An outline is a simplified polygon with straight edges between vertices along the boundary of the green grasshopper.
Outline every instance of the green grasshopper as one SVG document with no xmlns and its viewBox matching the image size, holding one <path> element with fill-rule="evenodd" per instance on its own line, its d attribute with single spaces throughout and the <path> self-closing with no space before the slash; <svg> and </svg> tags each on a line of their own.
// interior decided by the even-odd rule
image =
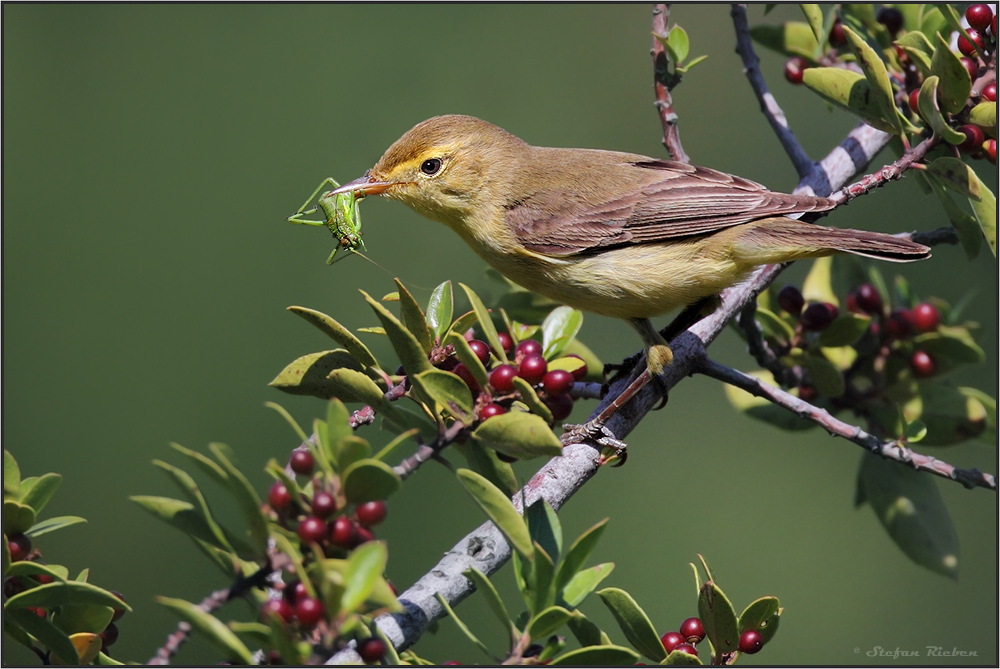
<svg viewBox="0 0 1000 669">
<path fill-rule="evenodd" d="M 340 186 L 333 178 L 325 178 L 294 215 L 287 218 L 290 223 L 327 227 L 338 242 L 327 260 L 328 265 L 333 264 L 337 252 L 342 248 L 364 257 L 357 249 L 367 250 L 361 237 L 361 224 L 358 203 L 361 198 L 357 198 L 353 192 L 334 195 L 324 194 L 317 199 L 318 208 L 305 209 L 330 183 L 334 189 Z M 316 213 L 321 208 L 327 219 L 326 221 L 310 220 L 302 218 Z"/>
</svg>

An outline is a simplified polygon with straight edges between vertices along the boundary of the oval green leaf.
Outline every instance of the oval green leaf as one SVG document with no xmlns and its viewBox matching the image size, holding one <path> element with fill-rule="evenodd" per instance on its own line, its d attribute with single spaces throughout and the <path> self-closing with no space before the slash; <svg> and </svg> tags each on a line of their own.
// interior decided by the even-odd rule
<svg viewBox="0 0 1000 669">
<path fill-rule="evenodd" d="M 572 615 L 569 611 L 559 606 L 551 606 L 541 611 L 532 618 L 527 626 L 526 631 L 532 640 L 537 640 L 545 638 L 553 634 L 564 626 Z"/>
<path fill-rule="evenodd" d="M 238 661 L 242 664 L 254 664 L 253 655 L 249 650 L 230 628 L 213 616 L 192 603 L 180 599 L 157 597 L 157 601 L 171 610 L 179 617 L 205 636 L 208 641 L 222 652 L 227 659 Z"/>
<path fill-rule="evenodd" d="M 628 593 L 618 588 L 606 588 L 597 593 L 611 612 L 628 641 L 641 653 L 655 662 L 662 662 L 667 655 L 656 630 L 645 613 Z"/>
<path fill-rule="evenodd" d="M 543 419 L 538 416 L 515 411 L 493 417 L 479 425 L 472 434 L 477 443 L 509 456 L 521 459 L 528 459 L 540 456 L 552 457 L 562 454 L 562 444 Z"/>
<path fill-rule="evenodd" d="M 377 580 L 381 578 L 386 566 L 388 557 L 385 543 L 378 541 L 372 541 L 364 544 L 352 551 L 347 560 L 347 568 L 345 572 L 345 588 L 341 601 L 341 614 L 358 612 L 361 606 L 374 590 Z"/>
<path fill-rule="evenodd" d="M 738 650 L 739 635 L 736 615 L 732 605 L 720 588 L 712 580 L 703 584 L 699 597 L 698 606 L 699 615 L 706 631 L 706 635 L 711 642 L 717 654 L 732 653 Z"/>
<path fill-rule="evenodd" d="M 834 320 L 826 330 L 821 333 L 817 341 L 821 347 L 839 347 L 852 345 L 865 334 L 871 323 L 871 317 L 848 312 L 840 315 Z"/>
<path fill-rule="evenodd" d="M 740 616 L 738 629 L 740 636 L 744 632 L 752 629 L 757 631 L 765 644 L 772 639 L 776 632 L 782 611 L 778 599 L 774 597 L 762 597 L 751 603 Z"/>
<path fill-rule="evenodd" d="M 943 112 L 950 114 L 956 114 L 964 108 L 971 91 L 971 79 L 968 71 L 939 33 L 936 37 L 937 43 L 932 56 L 931 67 L 932 74 L 938 77 L 939 81 L 938 94 L 938 100 Z"/>
<path fill-rule="evenodd" d="M 327 399 L 333 396 L 335 389 L 327 378 L 332 371 L 343 368 L 361 372 L 362 368 L 357 359 L 343 348 L 330 351 L 322 351 L 302 356 L 288 365 L 268 384 L 290 394 L 312 396 Z"/>
<path fill-rule="evenodd" d="M 554 418 L 550 409 L 543 403 L 534 389 L 528 382 L 519 377 L 514 377 L 513 382 L 522 402 L 528 407 L 531 413 L 544 420 L 545 424 L 552 425 Z"/>
<path fill-rule="evenodd" d="M 399 320 L 377 301 L 364 291 L 360 291 L 366 301 L 376 314 L 382 325 L 407 374 L 413 375 L 426 370 L 433 369 L 425 351 L 415 335 L 402 324 Z"/>
<path fill-rule="evenodd" d="M 613 645 L 600 645 L 598 646 L 589 646 L 568 652 L 553 659 L 549 664 L 553 665 L 584 666 L 604 666 L 631 665 L 636 663 L 640 656 L 631 649 Z"/>
<path fill-rule="evenodd" d="M 582 603 L 614 569 L 614 563 L 608 562 L 577 572 L 559 593 L 563 601 L 570 607 L 575 607 Z"/>
<path fill-rule="evenodd" d="M 866 123 L 879 130 L 895 134 L 897 125 L 883 120 L 880 96 L 876 95 L 863 74 L 839 68 L 827 67 L 814 67 L 806 69 L 803 73 L 803 83 L 826 100 L 857 115 Z M 893 116 L 897 124 L 899 119 Z"/>
<path fill-rule="evenodd" d="M 560 306 L 553 310 L 544 320 L 541 327 L 543 335 L 543 356 L 548 360 L 559 356 L 576 336 L 582 326 L 583 320 L 582 312 L 567 306 Z"/>
<path fill-rule="evenodd" d="M 500 357 L 503 363 L 507 362 L 506 356 L 500 343 L 497 332 L 490 316 L 489 311 L 475 292 L 470 287 L 460 283 L 468 298 L 469 299 L 481 328 L 488 343 L 496 354 Z"/>
<path fill-rule="evenodd" d="M 461 378 L 452 373 L 436 369 L 431 369 L 412 376 L 411 381 L 416 388 L 426 397 L 441 405 L 446 411 L 456 419 L 468 425 L 474 422 L 475 418 L 473 411 L 474 403 L 470 389 Z"/>
<path fill-rule="evenodd" d="M 465 489 L 504 535 L 514 550 L 527 560 L 533 560 L 534 550 L 527 526 L 509 498 L 483 476 L 467 469 L 460 469 L 455 473 Z"/>
<path fill-rule="evenodd" d="M 449 328 L 453 314 L 453 295 L 452 284 L 450 280 L 437 286 L 432 293 L 428 303 L 426 316 L 428 324 L 436 338 L 440 340 Z"/>
<path fill-rule="evenodd" d="M 402 481 L 389 465 L 378 460 L 370 459 L 363 459 L 352 464 L 343 474 L 344 494 L 349 502 L 356 503 L 384 500 L 396 492 L 402 486 Z"/>
<path fill-rule="evenodd" d="M 398 279 L 394 279 L 398 289 L 401 321 L 405 328 L 413 334 L 421 345 L 425 353 L 429 353 L 433 343 L 433 338 L 424 313 L 413 297 Z"/>
<path fill-rule="evenodd" d="M 365 368 L 369 366 L 378 367 L 377 361 L 366 346 L 351 332 L 334 319 L 320 312 L 302 307 L 292 306 L 287 309 L 305 319 L 343 346 Z"/>
</svg>

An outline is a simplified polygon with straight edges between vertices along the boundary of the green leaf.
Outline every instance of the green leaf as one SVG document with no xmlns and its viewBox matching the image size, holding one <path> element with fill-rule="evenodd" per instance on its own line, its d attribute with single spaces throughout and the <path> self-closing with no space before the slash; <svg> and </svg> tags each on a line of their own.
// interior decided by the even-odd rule
<svg viewBox="0 0 1000 669">
<path fill-rule="evenodd" d="M 399 291 L 400 311 L 401 320 L 404 327 L 412 333 L 421 345 L 425 353 L 429 353 L 433 344 L 433 338 L 423 311 L 409 292 L 398 279 L 394 279 Z"/>
<path fill-rule="evenodd" d="M 918 95 L 918 108 L 921 116 L 935 132 L 939 136 L 950 144 L 957 145 L 965 141 L 965 135 L 950 127 L 938 107 L 938 93 L 939 79 L 936 75 L 925 78 Z"/>
<path fill-rule="evenodd" d="M 699 666 L 703 664 L 698 657 L 689 654 L 682 651 L 674 650 L 668 656 L 665 662 L 661 663 L 670 666 Z"/>
<path fill-rule="evenodd" d="M 982 185 L 982 195 L 980 201 L 970 200 L 973 211 L 979 223 L 988 244 L 995 257 L 997 256 L 997 236 L 996 232 L 997 216 L 997 203 L 995 195 L 987 186 Z"/>
<path fill-rule="evenodd" d="M 20 489 L 20 471 L 15 458 L 8 450 L 4 449 L 4 463 L 3 468 L 4 490 L 4 496 L 18 497 Z"/>
<path fill-rule="evenodd" d="M 765 334 L 770 336 L 782 342 L 789 342 L 794 336 L 794 329 L 778 315 L 767 309 L 758 306 L 755 312 L 757 320 Z"/>
<path fill-rule="evenodd" d="M 48 609 L 69 605 L 93 605 L 114 608 L 123 608 L 127 611 L 133 610 L 129 606 L 110 592 L 94 585 L 78 581 L 57 581 L 29 589 L 8 599 L 5 604 L 5 612 L 11 608 L 17 608 L 40 607 Z"/>
<path fill-rule="evenodd" d="M 559 559 L 562 551 L 562 533 L 561 524 L 555 511 L 544 499 L 539 498 L 529 506 L 524 515 L 524 519 L 528 526 L 530 536 L 533 542 L 537 542 L 556 563 Z"/>
<path fill-rule="evenodd" d="M 447 331 L 451 323 L 453 312 L 453 295 L 452 284 L 450 280 L 439 284 L 432 292 L 427 308 L 427 321 L 435 337 L 440 340 Z"/>
<path fill-rule="evenodd" d="M 925 11 L 921 15 L 920 32 L 928 36 L 932 36 L 939 33 L 943 33 L 947 25 L 947 21 L 938 8 L 932 8 L 928 3 L 923 6 Z"/>
<path fill-rule="evenodd" d="M 926 434 L 921 439 L 923 444 L 931 446 L 949 446 L 982 435 L 989 425 L 989 414 L 984 404 L 977 396 L 941 383 L 922 384 L 919 394 L 906 403 L 903 409 L 904 419 L 910 424 L 921 422 L 926 429 Z"/>
<path fill-rule="evenodd" d="M 622 631 L 628 640 L 637 650 L 648 658 L 656 662 L 661 662 L 666 658 L 667 654 L 654 627 L 645 613 L 628 593 L 618 588 L 605 588 L 597 593 L 611 612 Z"/>
<path fill-rule="evenodd" d="M 269 382 L 270 386 L 291 394 L 312 396 L 327 400 L 335 394 L 336 388 L 327 377 L 335 370 L 346 369 L 361 372 L 362 368 L 356 358 L 342 348 L 330 351 L 322 351 L 302 356 L 285 367 L 274 379 Z"/>
<path fill-rule="evenodd" d="M 937 177 L 944 184 L 953 190 L 972 199 L 981 200 L 982 196 L 982 184 L 970 166 L 963 161 L 952 157 L 941 157 L 934 160 L 927 165 L 927 171 Z"/>
<path fill-rule="evenodd" d="M 932 56 L 931 67 L 932 74 L 939 78 L 938 99 L 943 111 L 949 114 L 956 114 L 964 108 L 971 91 L 971 79 L 968 71 L 940 34 L 936 35 L 937 44 Z"/>
<path fill-rule="evenodd" d="M 824 28 L 824 19 L 822 11 L 818 4 L 798 4 L 805 17 L 812 31 L 817 43 L 821 43 L 827 38 L 827 34 Z"/>
<path fill-rule="evenodd" d="M 48 473 L 34 479 L 33 483 L 30 488 L 26 490 L 22 489 L 19 499 L 20 502 L 32 508 L 36 514 L 41 513 L 48 502 L 53 496 L 61 483 L 62 476 L 55 473 Z"/>
<path fill-rule="evenodd" d="M 734 653 L 738 650 L 739 635 L 736 615 L 732 605 L 721 589 L 711 580 L 703 584 L 699 597 L 698 606 L 699 615 L 705 628 L 707 637 L 711 642 L 716 654 Z"/>
<path fill-rule="evenodd" d="M 189 624 L 200 633 L 213 645 L 222 652 L 227 659 L 237 661 L 243 664 L 254 664 L 253 655 L 232 630 L 219 620 L 192 603 L 180 599 L 157 597 L 157 601 L 173 611 L 176 615 Z"/>
<path fill-rule="evenodd" d="M 350 412 L 340 399 L 332 398 L 327 406 L 327 414 L 324 428 L 316 430 L 317 434 L 324 433 L 326 438 L 321 440 L 318 449 L 327 460 L 331 467 L 341 472 L 346 468 L 347 464 L 341 462 L 345 439 L 353 436 L 354 432 L 350 425 Z"/>
<path fill-rule="evenodd" d="M 35 524 L 24 533 L 33 538 L 74 525 L 88 522 L 85 518 L 74 516 L 59 516 L 46 519 Z"/>
<path fill-rule="evenodd" d="M 914 344 L 920 349 L 932 354 L 936 358 L 947 360 L 952 366 L 959 363 L 978 364 L 985 361 L 985 352 L 975 341 L 967 329 L 962 327 L 942 326 L 935 332 L 918 335 L 914 340 Z"/>
<path fill-rule="evenodd" d="M 871 317 L 848 312 L 838 316 L 827 329 L 820 334 L 817 341 L 821 347 L 836 347 L 852 345 L 866 333 L 871 323 Z"/>
<path fill-rule="evenodd" d="M 370 501 L 384 500 L 396 492 L 402 485 L 402 481 L 389 465 L 378 460 L 370 459 L 364 459 L 354 463 L 343 472 L 344 494 L 348 501 L 355 504 Z"/>
<path fill-rule="evenodd" d="M 544 320 L 541 327 L 543 335 L 543 356 L 548 360 L 559 356 L 576 336 L 582 326 L 583 320 L 583 315 L 581 311 L 565 306 L 560 306 L 553 310 Z"/>
<path fill-rule="evenodd" d="M 366 346 L 352 333 L 338 322 L 330 317 L 320 312 L 302 307 L 292 306 L 287 309 L 298 315 L 314 325 L 341 345 L 361 364 L 363 368 L 372 367 L 378 368 L 378 362 Z"/>
<path fill-rule="evenodd" d="M 817 258 L 813 263 L 803 283 L 802 294 L 806 301 L 827 302 L 839 307 L 839 301 L 832 287 L 832 257 Z"/>
<path fill-rule="evenodd" d="M 980 390 L 970 387 L 961 387 L 957 390 L 967 397 L 973 400 L 983 407 L 986 418 L 986 428 L 984 432 L 980 434 L 980 438 L 988 443 L 996 443 L 997 421 L 997 402 L 995 398 Z"/>
<path fill-rule="evenodd" d="M 4 612 L 5 633 L 9 622 L 13 622 L 23 630 L 34 637 L 42 644 L 69 664 L 79 664 L 79 657 L 75 647 L 67 635 L 56 627 L 49 619 L 39 617 L 34 611 L 5 605 Z"/>
<path fill-rule="evenodd" d="M 627 665 L 635 664 L 640 656 L 629 648 L 612 645 L 602 645 L 598 646 L 590 646 L 570 651 L 553 659 L 549 665 L 588 666 L 604 666 Z"/>
<path fill-rule="evenodd" d="M 846 387 L 842 372 L 826 358 L 819 354 L 807 355 L 802 365 L 808 370 L 810 379 L 813 384 L 822 395 L 831 398 L 837 398 L 844 394 Z"/>
<path fill-rule="evenodd" d="M 776 633 L 782 611 L 777 598 L 773 597 L 762 597 L 751 603 L 740 615 L 738 630 L 739 634 L 752 629 L 757 631 L 761 636 L 763 643 L 767 644 Z"/>
<path fill-rule="evenodd" d="M 469 299 L 488 344 L 490 345 L 496 355 L 500 357 L 502 363 L 506 363 L 507 359 L 499 340 L 497 332 L 488 311 L 476 293 L 470 287 L 460 283 L 468 298 Z"/>
<path fill-rule="evenodd" d="M 514 387 L 519 395 L 522 402 L 527 406 L 531 413 L 542 419 L 549 425 L 553 424 L 554 418 L 550 409 L 539 397 L 532 385 L 522 378 L 515 376 L 513 380 Z"/>
<path fill-rule="evenodd" d="M 808 23 L 790 21 L 780 25 L 760 25 L 752 27 L 750 33 L 753 40 L 765 47 L 786 56 L 800 56 L 814 63 L 815 59 L 815 53 L 818 47 L 817 37 Z"/>
<path fill-rule="evenodd" d="M 13 563 L 5 572 L 5 577 L 28 576 L 39 574 L 46 574 L 59 581 L 64 581 L 68 580 L 68 570 L 60 565 L 43 565 L 33 561 L 24 560 Z"/>
<path fill-rule="evenodd" d="M 934 572 L 957 579 L 958 573 L 958 537 L 935 482 L 929 475 L 866 453 L 862 460 L 858 483 L 880 521 L 896 544 L 914 562 Z"/>
<path fill-rule="evenodd" d="M 347 560 L 347 568 L 345 574 L 345 581 L 346 587 L 341 600 L 341 614 L 357 612 L 363 603 L 371 594 L 378 579 L 382 578 L 388 558 L 386 546 L 383 542 L 372 541 L 363 544 L 351 552 Z"/>
<path fill-rule="evenodd" d="M 587 372 L 585 380 L 592 381 L 602 381 L 604 365 L 600 359 L 584 344 L 578 339 L 574 339 L 563 351 L 563 356 L 575 355 L 580 357 L 587 364 Z"/>
<path fill-rule="evenodd" d="M 326 379 L 332 391 L 332 395 L 344 402 L 358 402 L 370 405 L 381 410 L 385 404 L 383 392 L 380 387 L 365 374 L 349 369 L 337 369 L 330 373 Z"/>
<path fill-rule="evenodd" d="M 497 487 L 509 497 L 513 496 L 519 487 L 511 465 L 499 459 L 495 450 L 484 447 L 474 440 L 469 440 L 462 444 L 454 445 L 465 458 L 469 468 L 483 476 Z"/>
<path fill-rule="evenodd" d="M 210 530 L 215 538 L 214 545 L 231 552 L 235 549 L 229 544 L 221 528 L 214 519 L 211 513 L 207 502 L 193 478 L 184 471 L 165 462 L 158 460 L 153 460 L 153 464 L 168 473 L 173 480 L 192 504 L 197 507 Z"/>
<path fill-rule="evenodd" d="M 995 132 L 997 125 L 996 106 L 996 102 L 986 101 L 976 104 L 970 111 L 968 117 L 970 122 L 983 128 Z"/>
<path fill-rule="evenodd" d="M 597 646 L 611 643 L 607 636 L 597 626 L 578 610 L 574 610 L 570 619 L 567 624 L 573 634 L 581 646 Z"/>
<path fill-rule="evenodd" d="M 60 606 L 54 614 L 53 623 L 68 634 L 73 634 L 78 632 L 101 633 L 111 621 L 115 611 L 110 607 L 102 605 L 83 605 L 74 603 Z"/>
<path fill-rule="evenodd" d="M 557 591 L 563 601 L 570 607 L 575 607 L 582 603 L 613 570 L 615 565 L 609 561 L 581 571 L 577 571 L 563 589 Z"/>
<path fill-rule="evenodd" d="M 540 611 L 554 604 L 554 587 L 555 559 L 547 553 L 537 541 L 533 541 L 534 555 L 528 574 L 529 606 L 529 611 Z"/>
<path fill-rule="evenodd" d="M 494 657 L 490 651 L 461 620 L 454 612 L 441 593 L 435 593 L 435 597 L 455 623 L 458 628 L 468 639 L 497 664 L 499 664 L 498 659 Z"/>
<path fill-rule="evenodd" d="M 514 638 L 518 633 L 511 620 L 504 604 L 493 584 L 486 575 L 474 568 L 470 568 L 462 573 L 474 584 L 477 591 L 481 593 L 493 613 L 509 634 Z"/>
<path fill-rule="evenodd" d="M 520 459 L 528 459 L 540 456 L 552 457 L 562 454 L 562 444 L 543 419 L 538 416 L 516 411 L 510 412 L 493 417 L 479 425 L 472 433 L 472 438 L 484 447 L 490 448 L 506 455 Z"/>
<path fill-rule="evenodd" d="M 920 175 L 926 177 L 927 181 L 941 202 L 950 221 L 958 234 L 959 240 L 968 259 L 974 259 L 978 254 L 982 244 L 983 234 L 977 219 L 960 208 L 946 191 L 940 180 L 929 175 Z"/>
<path fill-rule="evenodd" d="M 456 355 L 469 371 L 478 384 L 480 388 L 485 388 L 488 384 L 488 373 L 485 367 L 478 357 L 472 350 L 467 340 L 461 334 L 453 332 L 447 336 L 446 342 L 452 345 Z"/>
<path fill-rule="evenodd" d="M 578 537 L 569 547 L 559 564 L 555 582 L 556 593 L 560 593 L 582 568 L 592 553 L 607 526 L 609 518 L 606 518 L 591 527 Z M 571 603 L 571 607 L 577 605 Z"/>
<path fill-rule="evenodd" d="M 383 306 L 364 291 L 360 291 L 379 319 L 395 351 L 408 375 L 414 375 L 420 372 L 433 369 L 425 351 L 415 335 L 411 332 L 392 314 Z"/>
<path fill-rule="evenodd" d="M 419 434 L 419 430 L 415 428 L 404 431 L 398 435 L 372 457 L 377 460 L 384 461 L 398 448 L 408 440 L 413 438 Z"/>
<path fill-rule="evenodd" d="M 533 616 L 527 627 L 526 632 L 532 640 L 537 640 L 545 638 L 553 634 L 563 627 L 568 621 L 571 616 L 570 612 L 564 608 L 557 606 L 550 606 Z"/>
<path fill-rule="evenodd" d="M 371 458 L 372 454 L 372 450 L 370 444 L 363 438 L 352 435 L 347 437 L 342 441 L 338 464 L 340 471 L 344 471 L 356 462 Z"/>
<path fill-rule="evenodd" d="M 4 501 L 4 510 L 3 527 L 6 534 L 12 534 L 25 532 L 34 525 L 36 516 L 34 510 L 30 507 L 22 504 L 13 500 L 8 499 Z"/>
<path fill-rule="evenodd" d="M 176 443 L 171 442 L 170 446 L 176 451 L 186 457 L 202 471 L 219 484 L 224 485 L 228 477 L 224 470 L 214 461 L 201 453 L 186 448 Z M 302 438 L 305 442 L 308 438 L 302 432 Z"/>
<path fill-rule="evenodd" d="M 410 377 L 412 384 L 426 397 L 441 405 L 446 411 L 456 419 L 468 425 L 475 421 L 473 397 L 470 390 L 461 378 L 452 373 L 436 369 L 431 369 Z"/>
<path fill-rule="evenodd" d="M 269 535 L 266 521 L 261 510 L 261 501 L 253 487 L 239 469 L 231 462 L 232 454 L 224 444 L 212 443 L 209 448 L 228 475 L 227 486 L 246 524 L 246 530 L 239 536 L 240 540 L 249 540 L 252 553 L 245 554 L 236 547 L 240 558 L 257 561 L 267 556 L 267 546 Z"/>
<path fill-rule="evenodd" d="M 678 25 L 674 25 L 671 29 L 663 45 L 669 50 L 671 58 L 675 65 L 682 64 L 689 54 L 690 46 L 689 38 L 685 30 Z"/>
<path fill-rule="evenodd" d="M 201 514 L 192 504 L 176 499 L 154 496 L 133 496 L 129 498 L 148 512 L 184 533 L 213 545 L 217 545 L 217 539 Z"/>
<path fill-rule="evenodd" d="M 906 441 L 910 443 L 915 443 L 923 439 L 926 435 L 928 430 L 925 424 L 921 421 L 917 420 L 907 424 L 905 434 Z"/>
<path fill-rule="evenodd" d="M 528 529 L 520 515 L 509 498 L 495 486 L 482 476 L 470 470 L 460 469 L 455 473 L 467 491 L 503 534 L 512 548 L 527 560 L 533 560 L 534 550 Z"/>
<path fill-rule="evenodd" d="M 870 126 L 895 135 L 899 117 L 894 116 L 895 124 L 883 119 L 882 105 L 863 74 L 841 68 L 827 67 L 811 67 L 803 71 L 803 84 L 831 103 L 853 113 Z"/>
</svg>

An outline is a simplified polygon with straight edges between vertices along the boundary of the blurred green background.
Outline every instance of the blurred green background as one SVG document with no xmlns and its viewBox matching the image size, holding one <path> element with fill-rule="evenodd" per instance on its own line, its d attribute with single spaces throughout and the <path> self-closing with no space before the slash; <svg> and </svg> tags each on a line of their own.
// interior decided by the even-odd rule
<svg viewBox="0 0 1000 669">
<path fill-rule="evenodd" d="M 443 279 L 466 282 L 486 297 L 497 294 L 480 261 L 456 236 L 393 202 L 364 202 L 364 235 L 375 266 L 353 257 L 331 268 L 323 264 L 334 242 L 326 231 L 283 222 L 324 176 L 347 180 L 361 175 L 399 135 L 424 118 L 443 113 L 476 114 L 536 144 L 606 148 L 664 157 L 651 89 L 650 6 L 7 5 L 3 7 L 4 178 L 3 224 L 3 441 L 27 475 L 58 470 L 66 479 L 45 515 L 80 514 L 90 522 L 38 540 L 46 560 L 91 570 L 94 583 L 123 592 L 136 611 L 122 620 L 116 658 L 145 661 L 177 622 L 152 600 L 157 593 L 196 601 L 227 584 L 188 541 L 126 501 L 129 494 L 176 494 L 151 459 L 177 461 L 167 442 L 203 449 L 211 441 L 227 442 L 262 493 L 266 459 L 287 457 L 296 437 L 264 401 L 282 402 L 305 426 L 325 410 L 321 401 L 285 396 L 265 385 L 288 361 L 330 345 L 320 333 L 283 309 L 292 304 L 320 309 L 354 329 L 376 323 L 356 289 L 382 296 L 398 275 L 422 302 Z M 651 415 L 631 437 L 628 466 L 600 473 L 562 512 L 568 536 L 609 515 L 613 521 L 593 560 L 618 562 L 607 583 L 631 591 L 662 632 L 697 612 L 689 564 L 704 553 L 738 610 L 760 595 L 778 595 L 785 608 L 781 633 L 753 663 L 872 663 L 872 648 L 918 650 L 926 664 L 970 661 L 925 656 L 927 645 L 974 652 L 977 663 L 997 663 L 997 496 L 940 484 L 961 540 L 960 580 L 953 582 L 915 566 L 895 548 L 869 509 L 851 505 L 860 449 L 816 430 L 792 435 L 739 416 L 726 403 L 718 383 L 695 377 L 673 391 L 668 409 Z M 709 53 L 676 93 L 682 139 L 694 162 L 746 176 L 778 189 L 794 188 L 795 175 L 763 120 L 735 55 L 727 6 L 675 6 L 672 17 L 690 31 L 694 54 Z M 378 532 L 390 545 L 389 576 L 402 590 L 483 518 L 444 467 L 427 466 L 391 501 L 389 518 Z M 987 364 L 958 374 L 959 382 L 997 392 L 997 264 L 988 251 L 969 263 L 959 249 L 948 246 L 921 265 L 883 268 L 904 273 L 917 293 L 954 302 L 975 290 L 970 312 L 981 322 Z M 907 178 L 853 203 L 829 224 L 890 231 L 930 229 L 947 224 L 939 207 Z M 855 122 L 782 79 L 780 56 L 762 53 L 763 68 L 793 127 L 811 155 L 820 159 Z M 588 316 L 581 337 L 607 362 L 636 351 L 639 342 L 622 323 Z M 433 660 L 486 661 L 447 620 L 414 649 Z M 940 452 L 949 462 L 996 472 L 996 444 L 971 443 Z M 502 638 L 483 603 L 473 596 L 458 611 L 498 651 Z M 755 366 L 736 337 L 728 333 L 710 351 L 720 360 L 747 369 Z M 182 663 L 214 663 L 214 652 L 195 639 L 177 659 Z M 621 643 L 623 638 L 597 598 L 583 605 Z M 754 22 L 798 18 L 793 6 L 764 17 L 760 6 L 751 9 Z M 516 604 L 509 567 L 497 576 L 510 607 Z M 4 664 L 32 659 L 5 641 Z M 996 184 L 996 167 L 979 163 L 984 180 Z M 390 350 L 378 336 L 366 337 L 378 355 Z M 801 280 L 806 267 L 795 267 L 782 280 Z M 365 436 L 380 444 L 386 436 L 370 429 Z"/>
</svg>

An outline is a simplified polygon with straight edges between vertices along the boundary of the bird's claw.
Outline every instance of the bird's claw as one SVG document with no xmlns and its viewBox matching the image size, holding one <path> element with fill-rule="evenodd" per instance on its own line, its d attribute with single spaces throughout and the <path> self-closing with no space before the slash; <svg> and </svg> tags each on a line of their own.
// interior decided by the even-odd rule
<svg viewBox="0 0 1000 669">
<path fill-rule="evenodd" d="M 627 458 L 627 444 L 616 437 L 612 431 L 604 424 L 592 421 L 579 425 L 565 425 L 561 440 L 564 445 L 575 443 L 589 442 L 599 447 L 603 450 L 609 450 L 613 451 L 606 456 L 602 453 L 599 459 L 599 467 L 614 460 L 618 460 L 613 466 L 617 467 L 623 465 Z"/>
</svg>

